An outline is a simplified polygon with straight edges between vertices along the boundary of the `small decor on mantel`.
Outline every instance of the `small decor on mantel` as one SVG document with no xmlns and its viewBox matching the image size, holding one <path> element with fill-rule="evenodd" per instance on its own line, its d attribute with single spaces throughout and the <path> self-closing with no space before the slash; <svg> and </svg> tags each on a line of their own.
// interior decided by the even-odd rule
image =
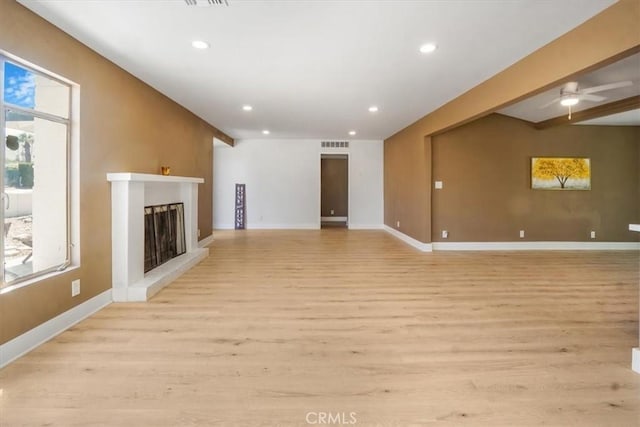
<svg viewBox="0 0 640 427">
<path fill-rule="evenodd" d="M 589 158 L 570 158 L 548 157 L 531 157 L 531 185 L 532 189 L 556 190 L 591 190 L 591 170 Z"/>
<path fill-rule="evenodd" d="M 171 170 L 170 166 L 161 166 L 161 174 L 165 176 L 166 176 L 170 175 L 171 171 Z"/>
</svg>

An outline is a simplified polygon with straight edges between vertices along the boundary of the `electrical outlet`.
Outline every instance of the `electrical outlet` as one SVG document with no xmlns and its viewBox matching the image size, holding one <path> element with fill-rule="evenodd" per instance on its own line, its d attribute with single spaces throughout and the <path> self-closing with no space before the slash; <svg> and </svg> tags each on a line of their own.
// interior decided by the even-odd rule
<svg viewBox="0 0 640 427">
<path fill-rule="evenodd" d="M 80 294 L 80 279 L 76 279 L 71 282 L 71 291 L 72 297 L 74 297 Z"/>
<path fill-rule="evenodd" d="M 446 230 L 442 230 L 442 238 L 447 239 L 448 237 L 448 231 Z"/>
<path fill-rule="evenodd" d="M 396 223 L 396 227 L 399 228 L 400 228 L 400 221 L 397 221 Z"/>
<path fill-rule="evenodd" d="M 591 231 L 590 235 L 591 239 L 595 239 L 596 237 L 596 233 L 595 231 Z"/>
<path fill-rule="evenodd" d="M 334 211 L 332 208 L 330 211 L 330 215 L 334 215 Z"/>
<path fill-rule="evenodd" d="M 519 235 L 520 238 L 524 238 L 525 236 L 525 232 L 524 230 L 520 230 Z"/>
<path fill-rule="evenodd" d="M 443 187 L 443 182 L 441 181 L 435 181 L 435 189 L 442 189 Z"/>
<path fill-rule="evenodd" d="M 199 229 L 198 228 L 197 233 L 198 239 L 201 235 L 201 230 Z"/>
</svg>

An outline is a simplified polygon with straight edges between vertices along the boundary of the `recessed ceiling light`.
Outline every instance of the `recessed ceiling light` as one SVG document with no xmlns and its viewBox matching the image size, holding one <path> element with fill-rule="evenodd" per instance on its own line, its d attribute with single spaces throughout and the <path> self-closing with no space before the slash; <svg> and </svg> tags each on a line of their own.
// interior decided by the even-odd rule
<svg viewBox="0 0 640 427">
<path fill-rule="evenodd" d="M 369 107 L 368 111 L 374 113 L 379 111 L 377 110 L 379 110 L 377 106 L 373 106 Z"/>
<path fill-rule="evenodd" d="M 356 131 L 352 130 L 353 131 L 349 131 L 349 135 L 354 136 L 356 135 Z"/>
<path fill-rule="evenodd" d="M 241 108 L 245 111 L 252 111 L 253 107 L 250 105 L 245 105 Z"/>
<path fill-rule="evenodd" d="M 263 129 L 262 133 L 265 135 L 269 135 L 270 133 L 270 131 L 265 129 L 264 131 Z"/>
<path fill-rule="evenodd" d="M 192 42 L 192 46 L 197 49 L 207 49 L 209 46 L 210 45 L 206 42 L 201 40 L 196 40 Z"/>
<path fill-rule="evenodd" d="M 421 53 L 430 53 L 436 50 L 437 49 L 437 45 L 433 43 L 426 43 L 421 46 L 419 50 L 420 50 Z"/>
</svg>

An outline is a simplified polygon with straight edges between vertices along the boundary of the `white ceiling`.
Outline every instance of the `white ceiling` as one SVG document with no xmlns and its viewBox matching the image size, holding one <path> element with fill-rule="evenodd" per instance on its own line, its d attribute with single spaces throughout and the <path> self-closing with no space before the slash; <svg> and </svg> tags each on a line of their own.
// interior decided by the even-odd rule
<svg viewBox="0 0 640 427">
<path fill-rule="evenodd" d="M 600 92 L 594 94 L 607 98 L 599 102 L 583 101 L 572 107 L 573 112 L 584 110 L 633 96 L 640 96 L 640 54 L 635 54 L 612 64 L 573 79 L 578 82 L 578 88 L 585 88 L 623 81 L 632 81 L 631 86 Z M 542 107 L 551 101 L 559 97 L 563 84 L 559 86 L 503 109 L 499 113 L 536 123 L 552 118 L 562 116 L 568 113 L 568 107 L 564 107 L 558 102 L 546 107 Z M 600 118 L 595 121 L 590 121 L 590 124 L 617 125 L 624 123 L 627 125 L 640 125 L 640 121 L 635 122 L 629 121 L 634 115 L 627 115 L 624 122 L 614 116 Z"/>
<path fill-rule="evenodd" d="M 574 124 L 578 125 L 597 125 L 620 126 L 640 126 L 640 109 L 636 109 L 628 111 L 607 116 L 584 121 L 576 123 Z"/>
<path fill-rule="evenodd" d="M 260 131 L 270 129 L 270 138 L 349 138 L 347 131 L 357 130 L 357 139 L 384 139 L 573 28 L 612 4 L 615 0 L 464 0 L 278 1 L 254 1 L 228 0 L 229 6 L 187 6 L 183 0 L 68 0 L 64 1 L 18 0 L 24 5 L 234 138 L 265 138 Z M 440 48 L 430 55 L 419 54 L 418 49 L 424 42 L 436 42 Z M 189 45 L 194 38 L 210 42 L 210 49 L 198 52 Z M 242 104 L 251 104 L 255 109 L 248 113 L 241 110 Z M 381 110 L 373 115 L 366 110 L 373 104 Z"/>
</svg>

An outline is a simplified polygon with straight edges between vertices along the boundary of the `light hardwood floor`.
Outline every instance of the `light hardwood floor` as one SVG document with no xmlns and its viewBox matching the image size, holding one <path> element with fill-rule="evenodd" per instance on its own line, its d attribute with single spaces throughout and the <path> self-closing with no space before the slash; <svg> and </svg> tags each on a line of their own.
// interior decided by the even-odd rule
<svg viewBox="0 0 640 427">
<path fill-rule="evenodd" d="M 216 232 L 210 257 L 146 303 L 115 303 L 0 371 L 0 425 L 125 426 L 307 426 L 323 412 L 357 426 L 640 426 L 640 376 L 630 370 L 631 347 L 638 346 L 638 290 L 640 259 L 639 252 L 512 252 L 420 253 L 382 231 L 352 231 L 329 229 L 320 231 L 268 231 Z"/>
</svg>

